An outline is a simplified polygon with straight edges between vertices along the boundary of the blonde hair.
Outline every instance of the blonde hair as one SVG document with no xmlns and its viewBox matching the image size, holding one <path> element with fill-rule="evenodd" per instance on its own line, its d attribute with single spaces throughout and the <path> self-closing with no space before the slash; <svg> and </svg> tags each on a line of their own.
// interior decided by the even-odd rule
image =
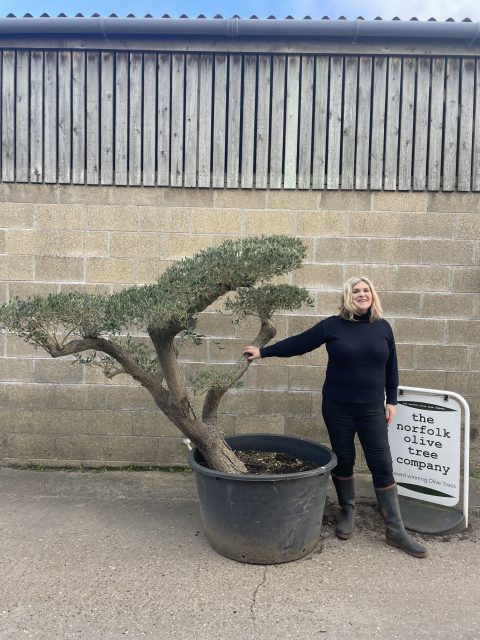
<svg viewBox="0 0 480 640">
<path fill-rule="evenodd" d="M 383 316 L 383 310 L 381 306 L 380 300 L 373 284 L 366 276 L 356 276 L 348 279 L 343 286 L 343 291 L 341 295 L 340 314 L 341 317 L 347 320 L 354 321 L 355 319 L 356 311 L 352 301 L 352 290 L 359 282 L 363 282 L 369 286 L 372 297 L 372 303 L 370 309 L 370 322 L 373 322 L 379 319 Z"/>
</svg>

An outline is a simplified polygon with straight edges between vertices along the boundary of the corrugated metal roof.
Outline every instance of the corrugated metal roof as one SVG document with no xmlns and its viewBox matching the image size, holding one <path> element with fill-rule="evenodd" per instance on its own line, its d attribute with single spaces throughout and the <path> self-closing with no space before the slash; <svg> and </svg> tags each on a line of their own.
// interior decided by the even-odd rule
<svg viewBox="0 0 480 640">
<path fill-rule="evenodd" d="M 210 18 L 202 14 L 195 16 L 188 16 L 184 14 L 177 17 L 166 14 L 159 16 L 154 16 L 151 14 L 146 14 L 142 16 L 137 16 L 133 14 L 129 14 L 126 16 L 120 16 L 114 13 L 104 16 L 98 13 L 87 15 L 80 13 L 70 16 L 62 12 L 62 13 L 55 15 L 44 13 L 38 16 L 27 13 L 21 16 L 10 13 L 3 17 L 20 19 L 29 18 L 55 18 L 60 17 L 69 18 L 73 17 L 78 18 L 94 17 L 113 18 L 125 17 L 135 19 L 153 18 L 170 19 L 196 19 L 200 20 L 207 19 L 227 19 L 234 18 L 252 20 L 260 19 L 259 16 L 252 15 L 247 18 L 243 18 L 237 14 L 230 16 L 225 16 L 218 14 Z M 312 20 L 312 17 L 308 15 L 302 18 L 295 18 L 290 15 L 283 18 L 278 16 L 270 15 L 265 19 L 280 20 Z M 443 21 L 438 20 L 431 16 L 428 20 L 421 20 L 428 22 L 473 22 L 468 16 L 460 20 L 456 20 L 450 17 Z M 337 18 L 332 18 L 328 16 L 324 16 L 318 20 L 348 20 L 344 15 Z M 402 20 L 398 17 L 393 17 L 391 20 L 404 22 L 415 21 L 421 21 L 416 17 L 412 17 L 407 20 Z M 388 19 L 377 16 L 373 20 L 391 21 Z M 354 20 L 365 20 L 364 16 L 357 16 Z"/>
<path fill-rule="evenodd" d="M 124 18 L 113 14 L 103 17 L 96 13 L 90 17 L 79 13 L 71 17 L 62 13 L 54 17 L 45 13 L 37 17 L 27 14 L 19 18 L 11 13 L 5 17 L 0 17 L 0 37 L 26 38 L 35 35 L 45 37 L 92 37 L 105 39 L 127 37 L 133 38 L 152 37 L 185 37 L 201 39 L 207 37 L 227 40 L 278 38 L 296 39 L 300 38 L 340 40 L 350 40 L 353 44 L 362 41 L 408 40 L 419 42 L 453 41 L 465 43 L 469 46 L 480 46 L 480 22 L 474 22 L 468 18 L 458 21 L 451 19 L 442 22 L 434 19 L 422 20 L 413 17 L 409 20 L 401 20 L 396 17 L 391 20 L 384 20 L 380 17 L 370 20 L 359 17 L 353 21 L 342 16 L 333 20 L 326 16 L 318 20 L 307 16 L 302 19 L 294 19 L 291 15 L 281 19 L 274 16 L 264 19 L 253 16 L 244 20 L 236 15 L 226 19 L 218 14 L 212 18 L 205 18 L 202 14 L 195 18 L 190 18 L 184 14 L 178 18 L 173 18 L 167 13 L 157 19 L 150 14 L 140 17 L 130 14 Z"/>
</svg>

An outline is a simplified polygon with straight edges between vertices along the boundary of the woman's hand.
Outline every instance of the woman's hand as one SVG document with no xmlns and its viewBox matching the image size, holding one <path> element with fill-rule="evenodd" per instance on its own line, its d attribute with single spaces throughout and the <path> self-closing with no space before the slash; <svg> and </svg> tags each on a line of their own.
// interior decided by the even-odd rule
<svg viewBox="0 0 480 640">
<path fill-rule="evenodd" d="M 395 405 L 387 404 L 385 410 L 385 416 L 387 424 L 390 424 L 394 417 L 396 412 L 396 408 Z"/>
<path fill-rule="evenodd" d="M 247 356 L 247 361 L 252 361 L 261 357 L 260 354 L 260 350 L 258 347 L 254 346 L 248 346 L 243 350 L 243 355 Z"/>
</svg>

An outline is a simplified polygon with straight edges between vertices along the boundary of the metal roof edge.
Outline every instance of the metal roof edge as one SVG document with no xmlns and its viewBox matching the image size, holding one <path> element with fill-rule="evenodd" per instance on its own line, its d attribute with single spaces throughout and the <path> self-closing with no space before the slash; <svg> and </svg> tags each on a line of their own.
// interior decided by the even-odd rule
<svg viewBox="0 0 480 640">
<path fill-rule="evenodd" d="M 354 20 L 306 19 L 265 19 L 219 18 L 171 18 L 166 16 L 161 18 L 146 17 L 142 18 L 130 17 L 102 16 L 83 17 L 49 16 L 16 18 L 12 16 L 0 19 L 0 37 L 26 37 L 34 35 L 51 36 L 86 36 L 103 38 L 107 40 L 122 37 L 184 36 L 195 37 L 213 37 L 231 39 L 254 38 L 324 38 L 346 40 L 354 43 L 363 40 L 380 40 L 399 39 L 423 41 L 444 40 L 463 41 L 469 45 L 480 44 L 480 22 L 465 21 L 459 22 L 450 21 L 441 22 L 433 20 L 423 21 L 413 19 L 408 21 L 394 20 L 366 20 L 359 18 Z"/>
</svg>

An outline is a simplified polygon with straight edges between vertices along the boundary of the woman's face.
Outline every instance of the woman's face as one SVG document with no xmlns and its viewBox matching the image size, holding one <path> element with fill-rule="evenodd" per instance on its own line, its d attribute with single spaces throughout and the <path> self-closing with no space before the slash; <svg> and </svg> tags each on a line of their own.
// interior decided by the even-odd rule
<svg viewBox="0 0 480 640">
<path fill-rule="evenodd" d="M 363 315 L 367 313 L 372 303 L 372 294 L 370 288 L 368 284 L 362 281 L 361 281 L 352 287 L 352 303 L 354 308 L 357 315 Z"/>
</svg>

